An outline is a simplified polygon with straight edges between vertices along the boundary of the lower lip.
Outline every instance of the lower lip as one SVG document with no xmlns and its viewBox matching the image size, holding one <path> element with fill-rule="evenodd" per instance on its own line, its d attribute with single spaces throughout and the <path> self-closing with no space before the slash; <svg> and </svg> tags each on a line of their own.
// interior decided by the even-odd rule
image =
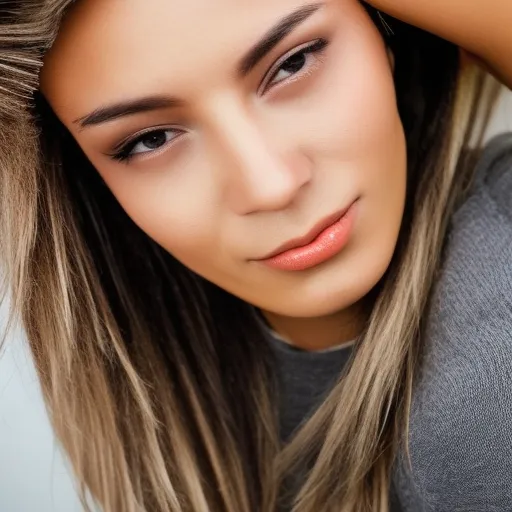
<svg viewBox="0 0 512 512">
<path fill-rule="evenodd" d="M 348 242 L 353 228 L 355 217 L 355 203 L 347 211 L 341 219 L 323 231 L 308 245 L 292 249 L 265 260 L 262 262 L 271 268 L 288 271 L 299 271 L 309 269 L 321 264 L 329 260 L 341 252 Z"/>
</svg>

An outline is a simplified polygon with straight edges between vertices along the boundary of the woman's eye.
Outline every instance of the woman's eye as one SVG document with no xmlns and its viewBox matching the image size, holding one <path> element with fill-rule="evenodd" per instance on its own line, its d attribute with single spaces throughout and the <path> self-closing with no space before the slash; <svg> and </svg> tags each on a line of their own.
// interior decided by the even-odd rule
<svg viewBox="0 0 512 512">
<path fill-rule="evenodd" d="M 138 141 L 133 147 L 131 153 L 133 154 L 144 153 L 152 151 L 158 149 L 164 145 L 168 142 L 173 139 L 173 131 L 169 130 L 161 130 L 157 131 L 151 132 L 141 137 Z"/>
<path fill-rule="evenodd" d="M 149 153 L 156 151 L 173 141 L 183 132 L 175 129 L 157 129 L 143 134 L 124 144 L 116 153 L 112 155 L 114 159 L 121 161 L 126 161 L 138 155 Z"/>
<path fill-rule="evenodd" d="M 308 72 L 315 63 L 316 59 L 318 53 L 325 49 L 328 43 L 324 40 L 320 39 L 306 46 L 304 46 L 285 57 L 273 68 L 269 74 L 270 78 L 265 83 L 265 90 L 287 80 L 303 73 Z"/>
</svg>

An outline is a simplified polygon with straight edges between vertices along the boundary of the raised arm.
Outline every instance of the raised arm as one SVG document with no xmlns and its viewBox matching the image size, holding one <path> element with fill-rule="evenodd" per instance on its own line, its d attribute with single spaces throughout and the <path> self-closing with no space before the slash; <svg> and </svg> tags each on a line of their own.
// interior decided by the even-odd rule
<svg viewBox="0 0 512 512">
<path fill-rule="evenodd" d="M 512 89 L 512 0 L 369 0 L 368 3 L 392 16 L 436 34 L 458 45 L 481 60 L 505 85 Z"/>
</svg>

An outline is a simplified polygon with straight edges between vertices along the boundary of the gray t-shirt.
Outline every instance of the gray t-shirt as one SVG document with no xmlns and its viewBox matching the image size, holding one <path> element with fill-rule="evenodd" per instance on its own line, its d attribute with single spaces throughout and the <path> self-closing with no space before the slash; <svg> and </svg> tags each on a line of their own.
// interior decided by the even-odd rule
<svg viewBox="0 0 512 512">
<path fill-rule="evenodd" d="M 311 416 L 335 384 L 342 369 L 350 357 L 351 353 L 351 348 L 321 352 L 308 352 L 294 347 L 276 338 L 270 338 L 278 370 L 277 374 L 279 387 L 280 436 L 283 441 L 287 441 L 302 422 Z"/>
<path fill-rule="evenodd" d="M 409 512 L 497 512 L 512 511 L 512 134 L 505 134 L 490 142 L 480 161 L 472 194 L 452 219 L 444 262 L 433 296 L 432 306 L 425 333 L 424 350 L 413 395 L 409 441 L 412 469 L 410 471 L 403 454 L 399 454 L 393 481 L 397 502 L 393 509 Z M 310 415 L 329 391 L 350 356 L 349 349 L 325 353 L 307 353 L 273 340 L 281 389 L 280 397 L 281 429 L 284 440 Z"/>
</svg>

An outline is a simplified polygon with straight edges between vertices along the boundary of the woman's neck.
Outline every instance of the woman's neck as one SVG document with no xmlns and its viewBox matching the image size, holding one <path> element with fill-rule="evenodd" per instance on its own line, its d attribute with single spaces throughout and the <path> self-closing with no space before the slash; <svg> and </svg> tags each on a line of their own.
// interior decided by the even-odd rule
<svg viewBox="0 0 512 512">
<path fill-rule="evenodd" d="M 265 311 L 261 312 L 272 329 L 281 337 L 298 348 L 309 351 L 322 351 L 354 341 L 362 332 L 368 318 L 368 305 L 361 302 L 341 311 L 321 317 L 307 318 L 296 318 L 279 315 Z"/>
</svg>

